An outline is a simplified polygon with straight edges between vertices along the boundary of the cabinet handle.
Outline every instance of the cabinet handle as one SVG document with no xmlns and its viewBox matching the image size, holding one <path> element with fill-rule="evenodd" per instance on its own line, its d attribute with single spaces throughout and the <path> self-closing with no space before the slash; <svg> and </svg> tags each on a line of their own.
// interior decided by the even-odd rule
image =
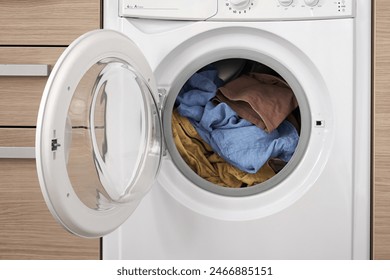
<svg viewBox="0 0 390 280">
<path fill-rule="evenodd" d="M 49 65 L 43 64 L 0 64 L 0 76 L 48 76 L 50 71 L 49 70 Z"/>
<path fill-rule="evenodd" d="M 7 159 L 5 158 L 11 159 L 9 158 L 20 159 L 31 159 L 35 158 L 35 147 L 0 147 L 0 158 Z"/>
</svg>

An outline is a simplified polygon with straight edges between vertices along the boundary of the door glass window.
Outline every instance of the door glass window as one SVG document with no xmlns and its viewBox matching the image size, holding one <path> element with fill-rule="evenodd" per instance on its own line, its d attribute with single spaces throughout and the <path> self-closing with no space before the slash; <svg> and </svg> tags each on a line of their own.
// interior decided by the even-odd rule
<svg viewBox="0 0 390 280">
<path fill-rule="evenodd" d="M 80 200 L 91 209 L 106 210 L 118 203 L 124 203 L 128 202 L 132 184 L 138 177 L 147 148 L 148 130 L 147 102 L 142 91 L 149 90 L 129 64 L 113 59 L 105 59 L 92 66 L 80 81 L 74 93 L 68 113 L 66 126 L 67 130 L 66 148 L 67 154 L 67 171 L 73 187 Z"/>
</svg>

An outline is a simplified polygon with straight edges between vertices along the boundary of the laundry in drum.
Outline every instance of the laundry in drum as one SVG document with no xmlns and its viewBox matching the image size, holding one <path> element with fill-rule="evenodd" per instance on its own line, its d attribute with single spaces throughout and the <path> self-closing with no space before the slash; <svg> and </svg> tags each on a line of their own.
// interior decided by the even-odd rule
<svg viewBox="0 0 390 280">
<path fill-rule="evenodd" d="M 179 153 L 188 166 L 199 176 L 216 185 L 234 188 L 239 188 L 245 186 L 252 186 L 266 181 L 271 178 L 276 174 L 272 165 L 265 164 L 259 171 L 254 174 L 247 173 L 239 169 L 228 163 L 217 154 L 199 135 L 191 123 L 188 118 L 182 116 L 175 110 L 172 116 L 172 133 L 175 144 Z"/>
<path fill-rule="evenodd" d="M 248 120 L 260 128 L 270 132 L 278 128 L 281 123 L 297 108 L 298 104 L 294 94 L 288 84 L 278 77 L 272 75 L 259 73 L 251 73 L 248 75 L 243 75 L 219 88 L 216 97 L 222 102 L 226 103 L 241 117 Z"/>
<path fill-rule="evenodd" d="M 208 151 L 201 156 L 206 158 L 209 163 L 204 164 L 204 158 L 196 160 L 191 153 L 190 159 L 184 159 L 187 163 L 198 175 L 215 184 L 235 187 L 241 184 L 249 186 L 263 182 L 279 172 L 291 158 L 295 151 L 299 140 L 299 122 L 293 113 L 299 111 L 298 104 L 294 94 L 286 82 L 279 77 L 266 73 L 252 73 L 253 65 L 244 67 L 239 75 L 222 80 L 216 65 L 209 65 L 194 73 L 183 86 L 177 97 L 175 104 L 175 111 L 182 117 L 186 118 L 200 136 L 196 141 L 206 143 L 201 145 L 202 149 Z M 240 180 L 246 176 L 240 175 L 234 176 L 237 172 L 229 167 L 224 169 L 214 168 L 221 165 L 223 161 L 242 172 L 254 176 L 248 181 Z M 180 134 L 189 136 L 188 132 L 180 133 L 175 132 L 175 127 L 181 127 L 177 123 L 172 125 L 175 137 Z M 175 143 L 182 157 L 186 152 L 181 152 L 176 138 Z M 227 176 L 235 178 L 226 180 L 220 178 Z M 173 122 L 178 122 L 174 112 Z M 213 172 L 204 172 L 213 169 L 209 166 L 214 166 Z M 207 144 L 215 155 L 210 153 Z M 215 178 L 213 174 L 217 174 L 219 178 Z M 193 154 L 202 154 L 201 151 Z M 190 141 L 184 139 L 187 144 Z M 184 120 L 178 123 L 183 124 Z M 227 173 L 231 175 L 222 175 Z"/>
</svg>

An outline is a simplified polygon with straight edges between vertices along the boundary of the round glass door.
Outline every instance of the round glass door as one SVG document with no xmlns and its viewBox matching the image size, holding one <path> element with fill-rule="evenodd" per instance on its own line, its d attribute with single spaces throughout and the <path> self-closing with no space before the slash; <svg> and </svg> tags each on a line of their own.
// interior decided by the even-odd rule
<svg viewBox="0 0 390 280">
<path fill-rule="evenodd" d="M 158 110 L 153 95 L 151 71 L 138 48 L 128 39 L 119 33 L 112 31 L 100 30 L 86 34 L 74 42 L 61 57 L 54 68 L 45 90 L 40 109 L 37 127 L 37 167 L 41 186 L 46 202 L 55 218 L 68 230 L 78 235 L 88 237 L 97 237 L 107 234 L 122 224 L 133 211 L 152 185 L 159 169 L 161 154 L 161 127 Z"/>
</svg>

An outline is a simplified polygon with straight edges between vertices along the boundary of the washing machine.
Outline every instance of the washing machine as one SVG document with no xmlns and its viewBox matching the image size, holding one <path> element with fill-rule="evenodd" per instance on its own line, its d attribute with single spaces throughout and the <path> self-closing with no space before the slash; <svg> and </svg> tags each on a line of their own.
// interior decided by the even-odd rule
<svg viewBox="0 0 390 280">
<path fill-rule="evenodd" d="M 53 216 L 66 230 L 83 238 L 102 238 L 103 259 L 369 259 L 370 252 L 370 0 L 213 0 L 205 1 L 175 0 L 106 0 L 104 4 L 104 29 L 86 33 L 69 46 L 53 68 L 43 95 L 38 117 L 36 142 L 37 170 L 44 198 Z M 176 138 L 178 101 L 193 77 L 205 71 L 214 71 L 225 85 L 245 75 L 270 75 L 286 86 L 296 99 L 296 106 L 289 114 L 295 121 L 296 144 L 288 161 L 275 157 L 277 167 L 271 165 L 269 159 L 263 166 L 272 167 L 273 175 L 259 181 L 237 185 L 217 182 L 198 173 L 207 165 L 201 162 L 193 164 L 182 154 L 190 153 L 191 145 L 184 141 L 180 147 Z M 234 145 L 244 149 L 251 137 L 244 133 L 226 140 L 236 139 Z M 233 174 L 230 168 L 218 170 L 222 178 Z M 245 159 L 258 155 L 238 150 L 238 154 Z M 225 157 L 211 145 L 213 156 Z M 224 102 L 213 99 L 208 101 L 218 106 Z M 270 114 L 278 114 L 275 108 Z"/>
</svg>

